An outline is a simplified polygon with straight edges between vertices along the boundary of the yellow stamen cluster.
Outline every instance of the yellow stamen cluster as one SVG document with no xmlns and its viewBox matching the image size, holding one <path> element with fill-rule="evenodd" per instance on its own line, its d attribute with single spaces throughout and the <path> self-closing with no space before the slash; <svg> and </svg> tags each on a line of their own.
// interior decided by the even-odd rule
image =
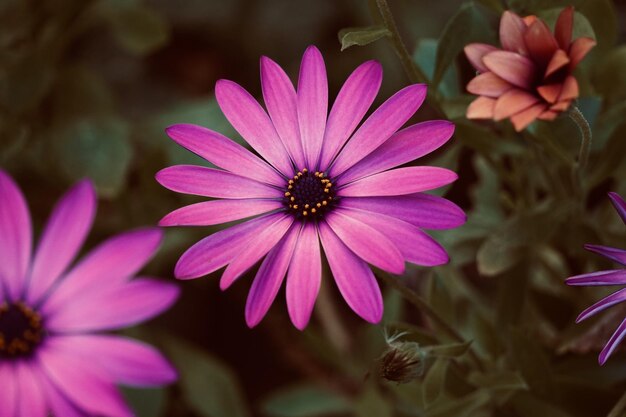
<svg viewBox="0 0 626 417">
<path fill-rule="evenodd" d="M 0 326 L 0 356 L 4 355 L 15 356 L 29 354 L 36 345 L 40 343 L 43 336 L 43 329 L 41 316 L 35 311 L 22 302 L 17 302 L 10 305 L 6 303 L 0 304 L 0 325 L 4 319 L 8 320 L 7 314 L 16 314 L 21 315 L 20 319 L 23 320 L 26 327 L 21 334 L 16 335 L 8 334 Z"/>
<path fill-rule="evenodd" d="M 284 194 L 289 208 L 305 217 L 318 214 L 327 207 L 333 199 L 332 182 L 326 178 L 323 172 L 316 172 L 312 174 L 305 168 L 300 171 L 287 181 L 287 190 Z M 304 201 L 308 202 L 304 204 L 298 204 Z"/>
</svg>

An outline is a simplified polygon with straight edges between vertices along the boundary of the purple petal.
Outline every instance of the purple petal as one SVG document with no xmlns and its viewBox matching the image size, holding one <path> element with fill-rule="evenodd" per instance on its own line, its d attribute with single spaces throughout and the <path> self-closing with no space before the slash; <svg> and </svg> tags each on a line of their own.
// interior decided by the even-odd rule
<svg viewBox="0 0 626 417">
<path fill-rule="evenodd" d="M 271 166 L 239 144 L 219 133 L 203 127 L 191 124 L 178 124 L 166 128 L 167 134 L 177 143 L 217 166 L 238 175 L 259 181 L 279 186 L 283 186 L 285 182 L 284 178 Z"/>
<path fill-rule="evenodd" d="M 145 278 L 137 278 L 127 283 L 95 293 L 84 294 L 83 298 L 78 298 L 55 311 L 47 317 L 46 327 L 51 331 L 62 332 L 79 332 L 116 329 L 138 324 L 155 316 L 167 309 L 175 302 L 179 294 L 179 289 L 177 285 L 161 280 Z"/>
<path fill-rule="evenodd" d="M 106 240 L 86 255 L 75 267 L 71 269 L 45 301 L 41 309 L 44 314 L 48 314 L 73 302 L 74 298 L 79 298 L 84 295 L 120 285 L 133 276 L 144 266 L 157 250 L 162 240 L 163 232 L 157 228 L 144 228 L 123 233 Z"/>
<path fill-rule="evenodd" d="M 106 375 L 96 369 L 93 364 L 93 358 L 85 359 L 69 350 L 60 349 L 56 344 L 53 337 L 46 342 L 45 348 L 41 349 L 39 353 L 40 361 L 48 376 L 67 398 L 89 414 L 102 415 L 113 417 L 133 417 L 132 413 L 125 403 L 120 393 Z"/>
<path fill-rule="evenodd" d="M 80 356 L 87 361 L 97 358 L 97 365 L 110 376 L 111 380 L 118 384 L 148 388 L 173 383 L 177 378 L 177 372 L 169 362 L 156 349 L 149 345 L 139 341 L 118 336 L 108 335 L 72 335 L 59 337 L 54 341 L 57 347 Z"/>
<path fill-rule="evenodd" d="M 610 357 L 616 348 L 623 339 L 626 334 L 626 319 L 624 319 L 613 334 L 601 352 L 598 359 L 600 365 L 604 365 L 609 357 Z"/>
<path fill-rule="evenodd" d="M 294 224 L 279 243 L 269 252 L 262 263 L 249 291 L 245 311 L 246 322 L 249 327 L 254 327 L 261 321 L 269 309 L 274 300 L 286 274 L 301 228 L 299 225 Z"/>
<path fill-rule="evenodd" d="M 314 46 L 309 46 L 305 52 L 302 59 L 298 83 L 297 102 L 300 131 L 304 153 L 308 168 L 312 170 L 316 169 L 323 141 L 328 108 L 328 86 L 325 66 L 323 58 L 319 50 Z M 300 170 L 304 167 L 296 167 Z"/>
<path fill-rule="evenodd" d="M 339 188 L 338 196 L 349 197 L 390 196 L 405 195 L 434 189 L 448 184 L 454 181 L 458 178 L 457 174 L 449 170 L 444 168 L 424 166 L 412 167 L 400 168 L 372 175 Z"/>
<path fill-rule="evenodd" d="M 268 112 L 275 127 L 292 160 L 299 169 L 305 167 L 306 162 L 300 136 L 300 130 L 298 118 L 297 101 L 297 96 L 293 85 L 288 76 L 280 66 L 268 57 L 261 57 L 261 80 L 263 96 Z"/>
<path fill-rule="evenodd" d="M 624 223 L 626 224 L 626 203 L 620 195 L 614 192 L 609 192 L 608 194 L 614 206 Z"/>
<path fill-rule="evenodd" d="M 379 107 L 361 126 L 352 137 L 337 157 L 329 171 L 329 176 L 335 177 L 342 173 L 369 154 L 383 143 L 404 124 L 417 110 L 425 99 L 427 89 L 424 84 L 416 84 L 404 88 L 395 94 Z"/>
<path fill-rule="evenodd" d="M 0 374 L 3 380 L 2 389 L 0 389 L 0 404 L 2 405 L 0 408 L 0 417 L 15 417 L 16 415 L 15 411 L 17 407 L 18 389 L 17 377 L 15 373 L 15 367 L 13 362 L 0 361 Z M 0 179 L 1 177 L 2 170 L 0 171 Z"/>
<path fill-rule="evenodd" d="M 380 172 L 409 162 L 428 154 L 437 149 L 449 140 L 454 132 L 454 124 L 450 122 L 441 120 L 434 120 L 413 125 L 396 133 L 379 147 L 340 176 L 341 183 L 348 183 L 360 178 Z"/>
<path fill-rule="evenodd" d="M 448 262 L 449 258 L 444 248 L 432 238 L 415 226 L 401 220 L 388 216 L 360 210 L 347 209 L 342 211 L 349 217 L 362 222 L 385 235 L 400 251 L 405 260 L 418 265 L 427 266 L 435 266 L 442 265 Z"/>
<path fill-rule="evenodd" d="M 293 175 L 293 168 L 286 150 L 268 115 L 259 104 L 246 90 L 236 83 L 228 80 L 218 80 L 215 89 L 215 96 L 222 111 L 231 124 L 250 145 L 266 160 L 278 170 L 287 176 Z"/>
<path fill-rule="evenodd" d="M 585 249 L 598 254 L 607 258 L 623 265 L 626 265 L 626 251 L 620 249 L 598 245 L 587 244 L 584 245 Z"/>
<path fill-rule="evenodd" d="M 273 198 L 282 197 L 282 192 L 265 184 L 228 172 L 204 167 L 188 165 L 178 165 L 163 169 L 156 174 L 157 181 L 166 188 L 176 192 L 215 198 L 245 199 L 250 198 Z"/>
<path fill-rule="evenodd" d="M 457 205 L 441 197 L 421 193 L 402 196 L 380 197 L 342 198 L 339 203 L 340 207 L 353 208 L 379 213 L 400 219 L 421 228 L 432 229 L 449 229 L 457 227 L 466 222 L 466 215 Z"/>
<path fill-rule="evenodd" d="M 32 362 L 19 361 L 15 363 L 15 373 L 18 395 L 18 401 L 15 416 L 42 417 L 47 417 L 47 410 L 45 398 L 42 385 L 39 381 L 39 377 L 34 371 Z"/>
<path fill-rule="evenodd" d="M 159 226 L 203 226 L 219 224 L 241 219 L 261 214 L 284 207 L 281 201 L 274 200 L 252 199 L 247 199 L 243 200 L 216 200 L 201 202 L 183 207 L 172 212 L 167 215 L 159 222 Z"/>
<path fill-rule="evenodd" d="M 567 285 L 576 286 L 595 286 L 618 285 L 626 285 L 626 270 L 617 270 L 601 271 L 579 275 L 567 278 L 565 282 Z"/>
<path fill-rule="evenodd" d="M 626 300 L 626 288 L 617 291 L 614 293 L 602 299 L 586 309 L 576 318 L 576 324 L 614 305 Z"/>
<path fill-rule="evenodd" d="M 383 311 L 383 304 L 381 292 L 372 272 L 366 263 L 353 253 L 333 232 L 327 224 L 320 222 L 319 227 L 320 238 L 330 267 L 338 287 L 343 297 L 352 310 L 366 321 L 373 323 L 377 323 L 381 320 Z"/>
<path fill-rule="evenodd" d="M 38 368 L 34 369 L 39 375 L 39 380 L 45 393 L 48 406 L 51 411 L 53 416 L 74 417 L 85 417 L 85 413 L 77 408 L 77 406 L 70 401 L 55 385 L 46 374 L 40 365 Z M 0 417 L 4 417 L 1 413 Z"/>
<path fill-rule="evenodd" d="M 239 253 L 263 230 L 283 216 L 283 213 L 275 213 L 251 220 L 217 232 L 201 240 L 186 251 L 177 262 L 175 269 L 175 276 L 179 279 L 190 279 L 209 274 L 221 268 L 230 262 Z"/>
<path fill-rule="evenodd" d="M 308 223 L 303 227 L 299 237 L 289 269 L 286 286 L 286 296 L 289 315 L 294 326 L 300 330 L 302 330 L 307 326 L 320 288 L 321 278 L 321 261 L 320 248 L 317 230 L 314 224 Z"/>
<path fill-rule="evenodd" d="M 32 237 L 31 223 L 28 208 L 23 195 L 18 187 L 8 174 L 0 169 L 0 251 L 2 258 L 0 265 L 0 281 L 8 291 L 9 295 L 13 298 L 19 297 L 21 292 L 31 255 Z"/>
<path fill-rule="evenodd" d="M 220 288 L 223 290 L 227 289 L 232 283 L 250 268 L 273 248 L 285 235 L 294 221 L 292 216 L 283 214 L 277 221 L 269 225 L 250 240 L 249 244 L 238 253 L 229 264 L 222 276 L 220 280 Z"/>
<path fill-rule="evenodd" d="M 386 271 L 396 274 L 402 274 L 405 268 L 404 259 L 398 248 L 382 233 L 358 220 L 347 216 L 337 211 L 326 216 L 326 221 L 333 231 L 344 243 L 348 248 L 365 261 Z"/>
<path fill-rule="evenodd" d="M 96 195 L 92 183 L 87 180 L 83 180 L 67 192 L 56 205 L 44 230 L 33 261 L 27 298 L 29 302 L 35 303 L 49 290 L 52 285 L 66 269 L 81 247 L 92 225 L 96 209 Z"/>
<path fill-rule="evenodd" d="M 382 79 L 382 66 L 376 61 L 367 61 L 354 70 L 345 82 L 336 98 L 329 115 L 323 142 L 320 162 L 319 166 L 322 171 L 326 170 L 334 158 L 355 130 L 374 100 L 379 90 Z"/>
</svg>

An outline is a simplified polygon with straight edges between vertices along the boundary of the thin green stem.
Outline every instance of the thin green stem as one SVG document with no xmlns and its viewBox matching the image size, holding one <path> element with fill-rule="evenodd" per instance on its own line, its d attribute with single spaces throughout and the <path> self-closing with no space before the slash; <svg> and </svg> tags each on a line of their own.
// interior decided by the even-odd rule
<svg viewBox="0 0 626 417">
<path fill-rule="evenodd" d="M 589 124 L 580 110 L 573 105 L 568 115 L 579 128 L 581 135 L 581 142 L 577 164 L 578 170 L 581 173 L 587 165 L 589 158 L 590 150 L 592 142 L 592 132 Z"/>
</svg>

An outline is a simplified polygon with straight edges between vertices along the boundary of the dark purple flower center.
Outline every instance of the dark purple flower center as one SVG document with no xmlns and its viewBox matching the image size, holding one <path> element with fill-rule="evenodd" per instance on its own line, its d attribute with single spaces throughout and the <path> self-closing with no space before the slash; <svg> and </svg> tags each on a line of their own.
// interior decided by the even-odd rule
<svg viewBox="0 0 626 417">
<path fill-rule="evenodd" d="M 332 181 L 326 177 L 323 172 L 310 173 L 307 169 L 303 169 L 292 178 L 288 182 L 284 200 L 288 210 L 294 214 L 297 218 L 306 219 L 313 219 L 321 217 L 333 208 L 336 199 Z"/>
<path fill-rule="evenodd" d="M 20 301 L 10 304 L 4 303 L 0 305 L 0 358 L 5 357 L 10 358 L 28 356 L 32 354 L 37 346 L 40 344 L 44 336 L 44 331 L 41 316 L 35 311 Z"/>
</svg>

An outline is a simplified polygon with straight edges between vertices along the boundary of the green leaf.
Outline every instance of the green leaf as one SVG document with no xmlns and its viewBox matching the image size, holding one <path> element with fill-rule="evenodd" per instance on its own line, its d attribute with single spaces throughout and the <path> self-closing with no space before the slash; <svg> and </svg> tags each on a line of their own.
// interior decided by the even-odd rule
<svg viewBox="0 0 626 417">
<path fill-rule="evenodd" d="M 473 384 L 480 387 L 495 390 L 527 390 L 528 387 L 521 375 L 517 372 L 513 371 L 496 371 L 492 373 L 478 373 L 478 372 L 471 374 L 468 380 Z"/>
<path fill-rule="evenodd" d="M 428 346 L 427 350 L 429 354 L 436 357 L 448 358 L 452 358 L 460 356 L 467 352 L 473 341 L 466 341 L 468 342 L 457 343 L 445 344 L 434 346 Z"/>
<path fill-rule="evenodd" d="M 595 65 L 595 70 L 592 76 L 592 81 L 595 88 L 599 93 L 613 101 L 620 100 L 626 98 L 626 46 L 622 46 L 614 49 Z"/>
<path fill-rule="evenodd" d="M 312 417 L 332 415 L 350 412 L 353 406 L 344 398 L 336 394 L 312 385 L 301 385 L 276 392 L 263 402 L 262 409 L 264 414 L 270 417 Z"/>
<path fill-rule="evenodd" d="M 394 413 L 392 407 L 375 387 L 370 383 L 367 387 L 361 394 L 354 405 L 354 414 L 358 417 L 393 417 Z"/>
<path fill-rule="evenodd" d="M 137 417 L 161 417 L 164 415 L 166 402 L 166 394 L 165 389 L 160 388 L 144 389 L 139 389 L 123 388 L 122 391 L 126 400 L 135 412 Z"/>
<path fill-rule="evenodd" d="M 548 399 L 554 397 L 555 393 L 555 388 L 550 363 L 546 355 L 535 339 L 519 330 L 514 329 L 509 332 L 509 347 L 516 365 L 531 391 L 540 397 Z"/>
<path fill-rule="evenodd" d="M 376 41 L 382 38 L 391 36 L 391 32 L 384 26 L 371 26 L 367 27 L 355 27 L 345 28 L 339 31 L 338 36 L 341 46 L 341 51 L 355 45 L 364 46 Z"/>
<path fill-rule="evenodd" d="M 435 402 L 438 398 L 442 396 L 444 392 L 446 377 L 448 370 L 449 360 L 442 358 L 438 358 L 429 369 L 424 379 L 422 389 L 423 401 L 426 407 Z"/>
<path fill-rule="evenodd" d="M 438 48 L 438 40 L 434 39 L 420 39 L 417 43 L 415 50 L 413 54 L 413 59 L 416 63 L 428 77 L 432 79 L 435 69 L 435 65 Z M 451 66 L 445 72 L 439 89 L 444 97 L 457 97 L 459 94 L 458 74 L 455 67 Z M 451 119 L 454 113 L 445 112 Z M 465 109 L 463 109 L 463 116 L 465 113 Z M 452 112 L 456 109 L 450 109 Z"/>
</svg>

